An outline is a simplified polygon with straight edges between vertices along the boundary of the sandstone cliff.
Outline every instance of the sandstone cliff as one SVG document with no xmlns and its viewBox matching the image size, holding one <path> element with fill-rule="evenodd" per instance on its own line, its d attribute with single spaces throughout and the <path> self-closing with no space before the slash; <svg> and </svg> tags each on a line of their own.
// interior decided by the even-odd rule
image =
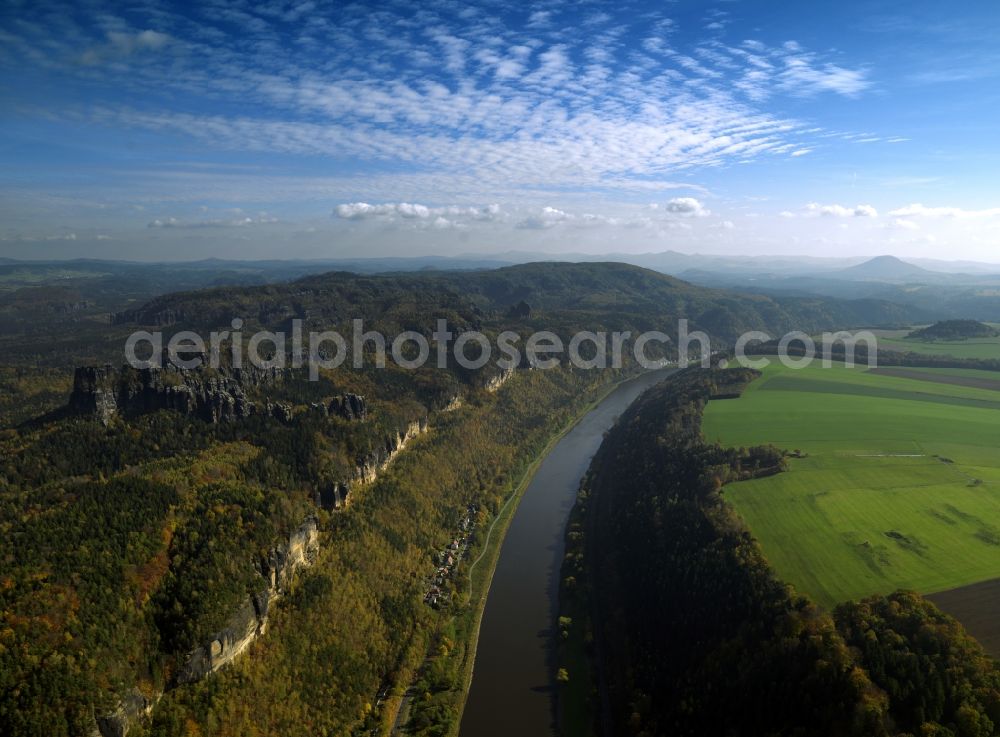
<svg viewBox="0 0 1000 737">
<path fill-rule="evenodd" d="M 221 668 L 239 655 L 258 637 L 266 631 L 270 606 L 289 590 L 296 572 L 313 564 L 320 548 L 317 519 L 310 517 L 291 533 L 287 542 L 272 548 L 260 562 L 260 587 L 246 598 L 237 611 L 233 612 L 224 628 L 211 636 L 201 645 L 188 654 L 175 679 L 168 688 L 199 680 Z M 126 737 L 132 727 L 151 712 L 160 694 L 148 698 L 136 689 L 132 689 L 121 696 L 115 709 L 108 713 L 95 716 L 94 737 Z"/>
<path fill-rule="evenodd" d="M 255 367 L 184 370 L 168 364 L 161 368 L 136 369 L 128 366 L 117 369 L 111 366 L 77 368 L 74 375 L 74 387 L 68 404 L 71 410 L 94 417 L 105 423 L 117 415 L 133 416 L 164 409 L 171 409 L 212 422 L 221 422 L 250 416 L 258 412 L 266 411 L 280 417 L 290 416 L 290 407 L 269 404 L 259 407 L 247 397 L 247 392 L 274 384 L 282 378 L 283 372 L 277 369 L 260 369 Z"/>
<path fill-rule="evenodd" d="M 318 528 L 316 518 L 309 518 L 291 534 L 287 543 L 273 548 L 260 564 L 261 586 L 257 591 L 249 595 L 238 610 L 232 615 L 224 628 L 210 637 L 208 641 L 191 652 L 178 672 L 176 679 L 178 685 L 196 681 L 217 670 L 232 660 L 247 648 L 251 642 L 266 631 L 269 609 L 275 600 L 288 591 L 296 571 L 312 564 L 319 550 Z"/>
<path fill-rule="evenodd" d="M 424 417 L 410 423 L 385 437 L 382 442 L 371 451 L 358 459 L 352 477 L 330 485 L 316 493 L 315 502 L 326 509 L 337 509 L 346 505 L 353 483 L 370 483 L 377 479 L 379 473 L 387 467 L 412 439 L 428 430 L 428 419 Z"/>
<path fill-rule="evenodd" d="M 503 369 L 494 375 L 485 380 L 484 388 L 486 391 L 491 393 L 495 392 L 514 376 L 514 369 Z"/>
<path fill-rule="evenodd" d="M 287 403 L 250 400 L 248 393 L 264 391 L 284 378 L 285 372 L 280 369 L 261 369 L 253 367 L 206 369 L 180 369 L 169 363 L 162 368 L 137 369 L 127 366 L 117 369 L 109 365 L 102 367 L 79 367 L 75 370 L 73 390 L 69 400 L 69 410 L 97 419 L 106 425 L 117 415 L 135 416 L 166 409 L 174 410 L 213 423 L 235 420 L 259 414 L 269 415 L 287 423 L 294 419 L 293 408 Z M 327 416 L 333 416 L 352 421 L 363 421 L 369 413 L 366 398 L 350 392 L 332 398 L 329 402 L 315 403 L 311 407 Z"/>
</svg>

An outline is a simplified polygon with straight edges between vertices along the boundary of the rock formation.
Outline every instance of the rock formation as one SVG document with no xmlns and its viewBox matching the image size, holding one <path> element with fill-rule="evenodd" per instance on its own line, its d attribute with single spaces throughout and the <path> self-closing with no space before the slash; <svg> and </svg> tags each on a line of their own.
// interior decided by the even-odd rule
<svg viewBox="0 0 1000 737">
<path fill-rule="evenodd" d="M 140 369 L 124 366 L 119 370 L 110 366 L 77 368 L 74 377 L 74 387 L 69 402 L 71 410 L 96 418 L 106 424 L 116 415 L 134 416 L 163 409 L 171 409 L 215 423 L 247 417 L 257 413 L 257 407 L 247 396 L 246 391 L 268 386 L 280 380 L 283 374 L 280 369 L 260 369 L 255 367 L 210 369 L 206 368 L 181 369 L 167 363 L 163 368 L 152 367 Z M 268 405 L 263 410 L 285 421 L 292 419 L 290 405 Z"/>
<path fill-rule="evenodd" d="M 95 718 L 96 724 L 96 735 L 100 737 L 125 737 L 133 725 L 144 717 L 150 714 L 158 699 L 149 699 L 136 689 L 132 689 L 120 699 L 116 709 L 112 712 Z"/>
<path fill-rule="evenodd" d="M 385 438 L 383 444 L 377 447 L 363 458 L 359 459 L 356 471 L 358 480 L 367 483 L 375 480 L 379 472 L 385 468 L 405 447 L 413 438 L 427 430 L 428 425 L 426 417 L 411 422 L 404 428 Z"/>
<path fill-rule="evenodd" d="M 248 596 L 239 609 L 232 614 L 223 630 L 212 635 L 203 645 L 196 648 L 188 656 L 171 687 L 199 680 L 230 662 L 247 648 L 251 642 L 266 631 L 270 605 L 289 590 L 295 573 L 313 563 L 319 551 L 318 525 L 315 518 L 310 517 L 291 533 L 287 543 L 272 548 L 260 563 L 261 585 L 256 592 Z M 148 698 L 136 689 L 131 689 L 119 698 L 117 707 L 109 713 L 95 716 L 93 737 L 126 737 L 132 726 L 151 713 L 161 694 Z"/>
<path fill-rule="evenodd" d="M 354 482 L 370 483 L 377 479 L 379 473 L 386 468 L 414 437 L 427 431 L 428 427 L 427 417 L 409 423 L 403 428 L 385 437 L 380 445 L 357 460 L 352 478 L 331 484 L 317 492 L 314 499 L 316 504 L 326 509 L 338 509 L 346 504 Z"/>
<path fill-rule="evenodd" d="M 367 415 L 367 404 L 364 397 L 356 394 L 346 393 L 333 399 L 329 405 L 328 412 L 331 415 L 335 415 L 347 420 L 363 420 Z"/>
<path fill-rule="evenodd" d="M 485 382 L 484 387 L 486 391 L 492 393 L 496 391 L 508 381 L 514 374 L 514 369 L 507 368 L 509 369 L 502 369 L 496 374 L 488 378 Z"/>
<path fill-rule="evenodd" d="M 262 585 L 256 592 L 248 596 L 239 609 L 232 615 L 224 628 L 210 637 L 208 641 L 191 652 L 176 676 L 177 683 L 182 684 L 197 681 L 228 663 L 247 648 L 251 642 L 266 631 L 269 608 L 274 601 L 289 590 L 295 572 L 312 564 L 319 550 L 318 531 L 316 518 L 309 518 L 291 534 L 287 543 L 273 548 L 261 563 Z"/>
<path fill-rule="evenodd" d="M 264 404 L 264 413 L 286 424 L 291 423 L 294 418 L 293 409 L 290 404 L 281 402 L 275 403 L 269 401 Z"/>
</svg>

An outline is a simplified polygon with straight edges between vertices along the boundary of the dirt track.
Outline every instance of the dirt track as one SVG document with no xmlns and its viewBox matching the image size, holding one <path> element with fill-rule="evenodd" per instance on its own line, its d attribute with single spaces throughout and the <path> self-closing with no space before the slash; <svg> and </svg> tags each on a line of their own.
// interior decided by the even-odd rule
<svg viewBox="0 0 1000 737">
<path fill-rule="evenodd" d="M 926 597 L 944 611 L 959 620 L 972 636 L 976 638 L 993 657 L 1000 658 L 1000 579 L 994 579 L 930 595 Z"/>
</svg>

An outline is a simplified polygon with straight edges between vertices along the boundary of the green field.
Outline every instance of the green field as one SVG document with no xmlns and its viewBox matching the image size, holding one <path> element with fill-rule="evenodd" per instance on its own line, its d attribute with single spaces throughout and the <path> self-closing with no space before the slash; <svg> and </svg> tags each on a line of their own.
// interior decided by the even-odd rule
<svg viewBox="0 0 1000 737">
<path fill-rule="evenodd" d="M 957 358 L 1000 359 L 1000 337 L 990 338 L 980 338 L 956 341 L 934 341 L 911 339 L 905 338 L 912 330 L 872 330 L 878 339 L 879 347 L 885 350 L 933 355 L 951 356 Z"/>
<path fill-rule="evenodd" d="M 76 270 L 68 268 L 62 269 L 38 269 L 34 270 L 29 267 L 5 269 L 0 273 L 0 291 L 10 291 L 29 286 L 38 286 L 42 285 L 55 286 L 67 280 L 89 278 L 95 278 L 106 275 L 92 271 Z"/>
<path fill-rule="evenodd" d="M 705 413 L 705 438 L 736 446 L 771 443 L 790 450 L 799 449 L 806 457 L 792 459 L 788 473 L 727 486 L 723 492 L 747 522 L 779 576 L 824 605 L 903 587 L 930 593 L 1000 576 L 1000 390 L 938 383 L 939 377 L 979 375 L 1000 378 L 1000 374 L 941 370 L 923 372 L 928 380 L 875 375 L 862 368 L 788 369 L 774 362 L 740 399 L 711 402 Z"/>
</svg>

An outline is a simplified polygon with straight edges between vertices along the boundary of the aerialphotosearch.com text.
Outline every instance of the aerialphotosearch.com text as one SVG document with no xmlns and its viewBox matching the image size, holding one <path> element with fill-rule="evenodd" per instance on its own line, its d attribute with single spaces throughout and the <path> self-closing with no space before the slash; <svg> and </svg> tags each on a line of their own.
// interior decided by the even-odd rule
<svg viewBox="0 0 1000 737">
<path fill-rule="evenodd" d="M 223 362 L 224 346 L 228 364 L 239 369 L 246 364 L 263 369 L 307 368 L 311 380 L 319 380 L 320 372 L 348 365 L 356 369 L 385 367 L 389 359 L 403 369 L 417 369 L 429 365 L 447 369 L 451 361 L 468 370 L 478 370 L 492 361 L 502 370 L 524 367 L 549 369 L 567 362 L 578 369 L 622 368 L 625 357 L 630 354 L 642 369 L 655 369 L 670 365 L 710 367 L 716 351 L 709 336 L 703 331 L 690 331 L 687 319 L 677 321 L 676 339 L 661 331 L 630 332 L 578 331 L 567 340 L 551 331 L 539 331 L 524 335 L 507 329 L 491 337 L 480 331 L 453 332 L 443 318 L 429 337 L 412 329 L 389 338 L 378 331 L 366 331 L 363 319 L 354 319 L 348 336 L 334 330 L 304 332 L 301 320 L 293 320 L 290 332 L 262 330 L 245 337 L 242 318 L 232 319 L 231 330 L 210 332 L 207 339 L 195 331 L 178 331 L 165 340 L 162 332 L 136 331 L 125 342 L 126 363 L 137 369 L 163 366 L 166 360 L 181 369 L 219 368 Z M 789 368 L 804 368 L 819 359 L 826 368 L 836 360 L 853 367 L 858 344 L 865 344 L 864 357 L 869 367 L 877 365 L 877 337 L 869 331 L 824 333 L 817 339 L 804 332 L 792 331 L 779 338 L 773 352 Z M 724 348 L 740 366 L 759 369 L 772 362 L 767 356 L 747 354 L 751 346 L 774 343 L 775 337 L 761 331 L 748 331 Z"/>
</svg>

